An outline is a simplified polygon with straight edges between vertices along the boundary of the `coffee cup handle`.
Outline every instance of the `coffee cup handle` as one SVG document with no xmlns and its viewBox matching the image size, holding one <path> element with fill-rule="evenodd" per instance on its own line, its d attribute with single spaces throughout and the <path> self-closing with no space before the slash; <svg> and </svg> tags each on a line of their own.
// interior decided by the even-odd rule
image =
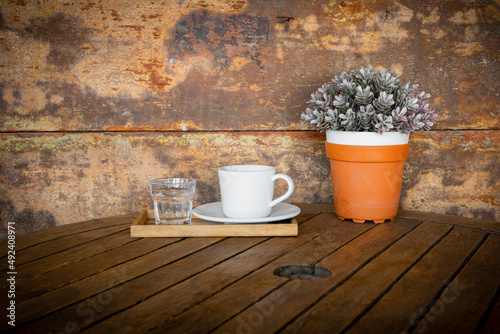
<svg viewBox="0 0 500 334">
<path fill-rule="evenodd" d="M 269 203 L 269 207 L 272 207 L 286 199 L 294 192 L 294 185 L 293 181 L 288 175 L 282 174 L 277 174 L 272 177 L 272 181 L 274 182 L 278 179 L 283 179 L 287 182 L 288 186 L 288 190 L 285 194 Z"/>
</svg>

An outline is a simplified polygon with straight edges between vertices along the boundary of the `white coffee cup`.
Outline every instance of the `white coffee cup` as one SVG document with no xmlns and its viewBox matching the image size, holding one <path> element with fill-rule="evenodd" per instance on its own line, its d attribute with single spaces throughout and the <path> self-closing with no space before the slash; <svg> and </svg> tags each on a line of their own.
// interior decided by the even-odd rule
<svg viewBox="0 0 500 334">
<path fill-rule="evenodd" d="M 220 167 L 218 171 L 222 203 L 224 215 L 230 218 L 261 218 L 269 216 L 272 210 L 272 207 L 286 199 L 294 192 L 294 184 L 291 178 L 284 174 L 276 174 L 276 168 L 271 166 L 255 165 L 236 165 Z M 284 179 L 288 184 L 288 191 L 282 196 L 273 201 L 274 189 L 274 182 L 278 179 Z"/>
</svg>

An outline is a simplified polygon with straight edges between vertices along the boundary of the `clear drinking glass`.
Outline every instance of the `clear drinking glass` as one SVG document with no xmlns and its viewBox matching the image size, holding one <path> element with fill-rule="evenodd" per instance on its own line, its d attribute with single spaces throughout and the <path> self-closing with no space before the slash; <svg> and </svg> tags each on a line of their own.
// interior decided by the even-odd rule
<svg viewBox="0 0 500 334">
<path fill-rule="evenodd" d="M 154 205 L 154 209 L 156 225 L 161 224 L 190 224 L 192 215 L 193 201 L 195 191 L 196 181 L 197 180 L 185 178 L 157 178 L 149 181 L 150 190 Z"/>
</svg>

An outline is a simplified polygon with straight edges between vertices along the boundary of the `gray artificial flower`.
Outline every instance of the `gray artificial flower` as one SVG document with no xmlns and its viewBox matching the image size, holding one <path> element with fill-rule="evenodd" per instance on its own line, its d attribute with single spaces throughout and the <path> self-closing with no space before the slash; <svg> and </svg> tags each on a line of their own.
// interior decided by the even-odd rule
<svg viewBox="0 0 500 334">
<path fill-rule="evenodd" d="M 404 86 L 400 84 L 399 76 L 390 71 L 380 70 L 375 70 L 371 67 L 363 68 L 348 73 L 343 71 L 340 76 L 336 76 L 330 82 L 323 85 L 312 94 L 305 112 L 301 113 L 301 118 L 303 122 L 312 126 L 317 130 L 324 131 L 329 129 L 343 131 L 365 131 L 378 132 L 397 131 L 403 133 L 410 133 L 420 130 L 428 130 L 435 124 L 437 117 L 435 111 L 430 109 L 429 103 L 430 95 L 419 90 L 419 86 L 408 82 Z"/>
</svg>

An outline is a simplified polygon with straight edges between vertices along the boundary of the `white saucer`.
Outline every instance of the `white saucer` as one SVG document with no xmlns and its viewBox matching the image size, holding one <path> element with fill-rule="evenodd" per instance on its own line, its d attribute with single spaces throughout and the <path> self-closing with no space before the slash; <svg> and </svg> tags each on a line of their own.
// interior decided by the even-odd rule
<svg viewBox="0 0 500 334">
<path fill-rule="evenodd" d="M 294 205 L 286 203 L 279 203 L 273 207 L 270 215 L 262 218 L 246 218 L 242 219 L 234 218 L 229 218 L 224 215 L 221 202 L 215 202 L 206 204 L 196 207 L 193 211 L 193 215 L 201 219 L 209 221 L 227 223 L 264 223 L 282 220 L 292 218 L 300 214 L 300 208 Z"/>
</svg>

